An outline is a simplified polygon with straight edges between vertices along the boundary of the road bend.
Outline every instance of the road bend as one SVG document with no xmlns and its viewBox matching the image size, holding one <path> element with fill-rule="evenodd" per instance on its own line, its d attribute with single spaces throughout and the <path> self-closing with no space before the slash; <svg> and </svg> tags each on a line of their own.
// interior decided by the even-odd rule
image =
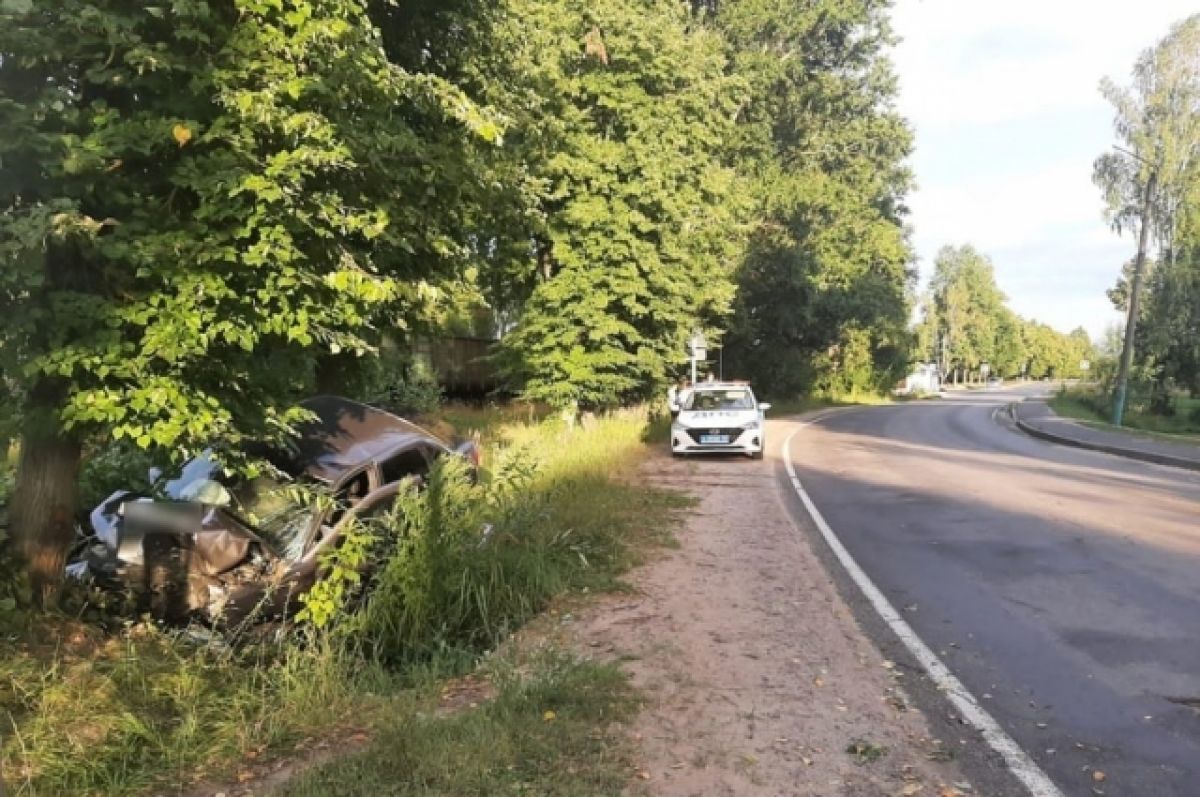
<svg viewBox="0 0 1200 797">
<path fill-rule="evenodd" d="M 1004 405 L 1019 395 L 980 391 L 957 398 L 838 412 L 801 431 L 790 445 L 794 468 L 816 505 L 852 555 L 919 634 L 995 718 L 1067 795 L 1200 796 L 1200 474 L 1045 443 L 1026 437 L 1006 423 Z"/>
</svg>

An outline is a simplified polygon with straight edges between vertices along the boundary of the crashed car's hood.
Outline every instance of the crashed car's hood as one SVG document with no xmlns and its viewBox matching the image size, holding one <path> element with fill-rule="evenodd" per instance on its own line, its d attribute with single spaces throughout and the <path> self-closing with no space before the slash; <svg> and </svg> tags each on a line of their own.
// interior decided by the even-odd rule
<svg viewBox="0 0 1200 797">
<path fill-rule="evenodd" d="M 95 536 L 116 560 L 125 564 L 144 565 L 144 538 L 149 533 L 170 534 L 190 551 L 192 564 L 206 574 L 215 575 L 235 567 L 245 559 L 253 542 L 263 542 L 232 514 L 222 509 L 185 502 L 159 501 L 118 490 L 93 510 L 90 517 Z"/>
</svg>

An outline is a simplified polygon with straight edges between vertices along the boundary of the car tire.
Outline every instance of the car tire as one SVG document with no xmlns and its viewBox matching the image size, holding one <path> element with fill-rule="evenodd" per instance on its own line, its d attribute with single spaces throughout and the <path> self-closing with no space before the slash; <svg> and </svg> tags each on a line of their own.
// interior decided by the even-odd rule
<svg viewBox="0 0 1200 797">
<path fill-rule="evenodd" d="M 762 460 L 764 457 L 764 451 L 761 449 L 752 453 L 751 456 L 752 460 Z"/>
</svg>

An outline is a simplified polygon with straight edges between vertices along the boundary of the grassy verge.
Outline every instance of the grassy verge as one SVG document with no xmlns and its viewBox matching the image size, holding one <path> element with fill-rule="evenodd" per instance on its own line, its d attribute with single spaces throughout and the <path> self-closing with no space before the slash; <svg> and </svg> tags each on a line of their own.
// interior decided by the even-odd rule
<svg viewBox="0 0 1200 797">
<path fill-rule="evenodd" d="M 863 392 L 836 396 L 806 396 L 773 400 L 769 416 L 777 417 L 800 414 L 828 408 L 855 406 L 874 406 L 937 399 L 937 394 L 915 394 L 907 395 L 891 394 L 887 395 L 876 393 Z"/>
<path fill-rule="evenodd" d="M 1127 408 L 1121 431 L 1139 433 L 1146 436 L 1194 442 L 1200 441 L 1200 400 L 1182 397 L 1174 399 L 1174 414 L 1169 416 L 1151 413 L 1141 403 L 1131 402 Z M 1111 396 L 1092 385 L 1062 389 L 1049 401 L 1050 406 L 1059 415 L 1081 421 L 1101 429 L 1116 429 L 1109 423 L 1111 410 Z"/>
<path fill-rule="evenodd" d="M 281 797 L 357 797 L 361 795 L 455 797 L 513 794 L 579 797 L 619 794 L 629 777 L 632 763 L 628 743 L 612 726 L 630 715 L 636 704 L 625 676 L 615 666 L 583 661 L 550 650 L 518 668 L 508 661 L 489 665 L 491 680 L 498 686 L 496 696 L 480 705 L 447 715 L 438 712 L 437 694 L 412 694 L 398 701 L 397 710 L 381 727 L 368 750 L 308 772 L 280 792 Z"/>
<path fill-rule="evenodd" d="M 646 417 L 632 413 L 571 428 L 554 422 L 527 423 L 523 417 L 455 408 L 447 426 L 483 435 L 486 461 L 516 457 L 535 466 L 487 547 L 424 544 L 417 573 L 400 573 L 401 597 L 422 603 L 404 630 L 411 647 L 400 655 L 381 656 L 322 637 L 300 644 L 287 638 L 234 649 L 141 622 L 111 634 L 73 620 L 39 621 L 31 631 L 0 643 L 0 732 L 4 778 L 12 793 L 27 795 L 132 795 L 177 790 L 201 778 L 232 774 L 247 764 L 290 750 L 299 739 L 323 736 L 331 727 L 380 729 L 377 747 L 344 766 L 389 767 L 393 781 L 404 771 L 426 772 L 407 784 L 434 783 L 434 774 L 416 764 L 425 759 L 459 771 L 441 793 L 614 793 L 613 778 L 627 775 L 603 729 L 626 703 L 627 693 L 617 673 L 585 663 L 546 659 L 518 671 L 494 670 L 501 694 L 495 705 L 434 726 L 424 714 L 431 683 L 473 667 L 479 656 L 554 600 L 574 592 L 619 588 L 621 574 L 641 559 L 648 548 L 668 541 L 673 518 L 686 500 L 630 479 L 644 448 Z M 477 533 L 476 515 L 443 511 L 430 514 L 440 524 L 452 515 Z M 338 792 L 312 787 L 310 793 L 414 793 L 364 787 Z M 388 751 L 388 739 L 413 751 L 401 764 Z M 570 788 L 573 768 L 582 790 Z"/>
</svg>

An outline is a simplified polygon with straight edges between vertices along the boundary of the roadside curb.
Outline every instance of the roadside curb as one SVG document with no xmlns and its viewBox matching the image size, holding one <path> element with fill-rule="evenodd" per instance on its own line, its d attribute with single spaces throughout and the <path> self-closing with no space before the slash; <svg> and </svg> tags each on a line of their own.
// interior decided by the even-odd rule
<svg viewBox="0 0 1200 797">
<path fill-rule="evenodd" d="M 1021 419 L 1017 408 L 1021 402 L 1013 402 L 1008 405 L 1008 414 L 1019 430 L 1032 437 L 1066 446 L 1101 452 L 1130 459 L 1200 472 L 1200 460 L 1189 459 L 1088 441 L 1047 431 L 1032 425 Z"/>
</svg>

